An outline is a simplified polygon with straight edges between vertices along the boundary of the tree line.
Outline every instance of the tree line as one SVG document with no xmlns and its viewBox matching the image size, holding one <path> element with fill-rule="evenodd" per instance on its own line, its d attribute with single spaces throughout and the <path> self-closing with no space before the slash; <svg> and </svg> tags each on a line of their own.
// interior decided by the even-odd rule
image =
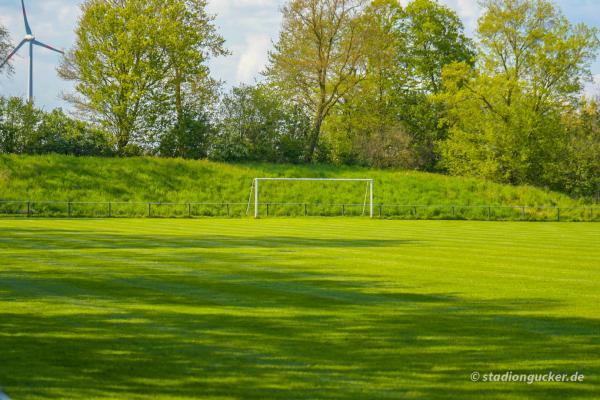
<svg viewBox="0 0 600 400">
<path fill-rule="evenodd" d="M 202 0 L 85 0 L 76 32 L 76 42 L 61 62 L 58 74 L 75 85 L 75 92 L 64 97 L 74 106 L 71 117 L 60 111 L 44 112 L 18 99 L 0 100 L 0 153 L 33 153 L 56 152 L 68 154 L 118 156 L 149 154 L 168 157 L 207 158 L 223 161 L 316 162 L 424 170 L 476 176 L 513 184 L 534 184 L 584 197 L 600 193 L 600 108 L 597 101 L 583 96 L 584 82 L 591 80 L 591 63 L 595 60 L 600 45 L 597 28 L 571 23 L 552 2 L 545 0 L 484 0 L 474 39 L 466 35 L 463 23 L 453 10 L 433 0 L 414 0 L 404 7 L 396 0 L 289 0 L 281 9 L 283 23 L 259 83 L 234 87 L 223 94 L 223 83 L 210 78 L 209 59 L 230 54 Z M 0 56 L 10 49 L 6 30 L 0 27 Z"/>
</svg>

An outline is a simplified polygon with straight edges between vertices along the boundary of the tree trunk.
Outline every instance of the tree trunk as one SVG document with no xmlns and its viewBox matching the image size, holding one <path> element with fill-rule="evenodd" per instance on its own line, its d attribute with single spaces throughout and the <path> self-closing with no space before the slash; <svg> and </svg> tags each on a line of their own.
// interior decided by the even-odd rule
<svg viewBox="0 0 600 400">
<path fill-rule="evenodd" d="M 129 138 L 127 137 L 119 136 L 119 138 L 117 144 L 117 150 L 119 154 L 122 154 L 123 149 L 127 146 L 129 142 Z"/>
<path fill-rule="evenodd" d="M 181 126 L 183 119 L 182 91 L 181 89 L 182 81 L 180 72 L 178 68 L 175 68 L 175 102 L 177 117 L 178 125 Z"/>
<path fill-rule="evenodd" d="M 318 143 L 320 135 L 321 127 L 323 120 L 323 116 L 319 114 L 316 118 L 314 126 L 309 139 L 309 145 L 305 157 L 305 161 L 309 163 L 313 161 L 314 154 L 316 150 Z"/>
<path fill-rule="evenodd" d="M 131 129 L 128 128 L 129 124 L 127 123 L 125 118 L 119 118 L 119 126 L 116 138 L 117 150 L 118 154 L 123 154 L 123 149 L 129 144 L 131 136 Z"/>
</svg>

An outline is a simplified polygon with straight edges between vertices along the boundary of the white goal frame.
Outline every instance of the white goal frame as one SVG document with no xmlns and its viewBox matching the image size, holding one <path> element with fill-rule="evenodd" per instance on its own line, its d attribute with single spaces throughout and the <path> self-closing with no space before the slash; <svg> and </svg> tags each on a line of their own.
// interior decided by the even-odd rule
<svg viewBox="0 0 600 400">
<path fill-rule="evenodd" d="M 370 218 L 374 218 L 374 208 L 373 199 L 374 195 L 373 190 L 373 179 L 367 178 L 254 178 L 254 213 L 255 218 L 259 218 L 259 182 L 262 181 L 322 181 L 355 182 L 367 182 L 369 186 L 369 212 Z"/>
</svg>

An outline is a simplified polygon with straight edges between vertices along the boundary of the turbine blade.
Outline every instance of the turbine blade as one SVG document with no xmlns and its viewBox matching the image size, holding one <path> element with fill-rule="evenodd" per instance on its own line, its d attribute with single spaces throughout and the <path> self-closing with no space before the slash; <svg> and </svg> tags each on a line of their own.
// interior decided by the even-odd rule
<svg viewBox="0 0 600 400">
<path fill-rule="evenodd" d="M 16 47 L 15 47 L 13 51 L 4 59 L 0 65 L 0 70 L 6 64 L 9 62 L 12 57 L 26 42 L 26 40 L 24 40 L 20 42 L 20 44 Z"/>
<path fill-rule="evenodd" d="M 61 54 L 64 54 L 64 52 L 41 42 L 35 39 L 35 40 L 32 41 L 33 44 L 43 47 Z"/>
<path fill-rule="evenodd" d="M 32 33 L 28 20 L 24 3 L 24 0 L 21 0 L 22 6 L 22 10 L 24 21 L 26 33 L 29 35 L 33 34 Z"/>
</svg>

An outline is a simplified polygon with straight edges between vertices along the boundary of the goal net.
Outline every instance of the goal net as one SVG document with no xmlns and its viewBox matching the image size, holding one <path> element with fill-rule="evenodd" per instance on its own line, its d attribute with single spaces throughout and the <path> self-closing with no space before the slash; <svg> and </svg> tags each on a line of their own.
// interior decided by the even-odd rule
<svg viewBox="0 0 600 400">
<path fill-rule="evenodd" d="M 322 183 L 331 182 L 361 182 L 366 184 L 366 188 L 364 204 L 364 209 L 368 210 L 368 214 L 372 219 L 374 215 L 373 200 L 374 195 L 373 190 L 373 179 L 363 178 L 254 178 L 248 205 L 249 207 L 252 200 L 252 194 L 253 196 L 254 215 L 257 219 L 259 216 L 261 204 L 269 204 L 261 201 L 261 193 L 260 191 L 263 183 L 270 181 L 276 181 L 283 182 L 281 181 L 298 182 L 324 182 Z"/>
</svg>

